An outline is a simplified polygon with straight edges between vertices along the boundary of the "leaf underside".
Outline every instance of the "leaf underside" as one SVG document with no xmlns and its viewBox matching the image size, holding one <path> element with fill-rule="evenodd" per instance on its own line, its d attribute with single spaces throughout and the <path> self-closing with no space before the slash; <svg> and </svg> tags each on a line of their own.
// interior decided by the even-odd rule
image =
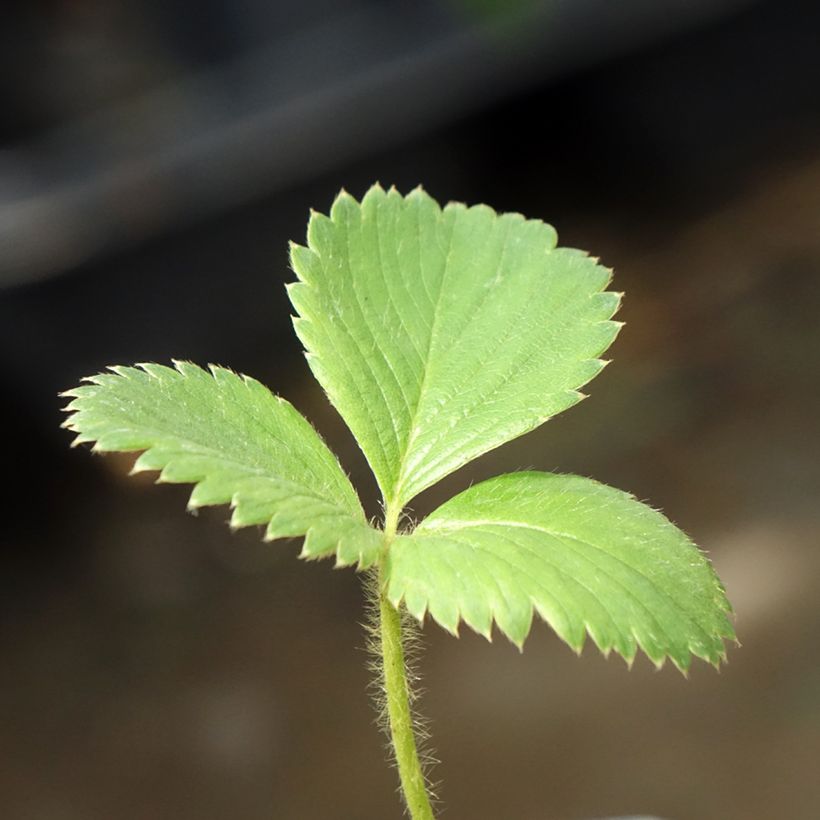
<svg viewBox="0 0 820 820">
<path fill-rule="evenodd" d="M 401 602 L 420 621 L 427 613 L 444 628 L 456 634 L 460 620 L 489 639 L 493 623 L 520 648 L 530 629 L 534 611 L 574 650 L 581 651 L 587 632 L 604 654 L 613 650 L 631 662 L 639 648 L 659 666 L 667 656 L 684 672 L 695 655 L 717 665 L 725 656 L 724 639 L 735 635 L 727 616 L 730 608 L 721 585 L 705 556 L 664 516 L 625 493 L 582 477 L 532 472 L 503 475 L 474 486 L 444 504 L 421 523 L 412 534 L 400 536 L 390 549 L 387 595 L 396 606 Z"/>
<path fill-rule="evenodd" d="M 94 441 L 96 451 L 144 451 L 135 463 L 134 471 L 160 470 L 159 482 L 194 483 L 189 508 L 229 503 L 233 508 L 231 526 L 266 525 L 265 539 L 306 536 L 301 556 L 314 559 L 335 553 L 339 565 L 369 566 L 376 560 L 381 542 L 380 534 L 368 525 L 354 489 L 336 459 L 309 423 L 286 401 L 272 394 L 260 382 L 213 365 L 209 372 L 187 362 L 175 362 L 175 369 L 151 363 L 133 367 L 114 367 L 64 394 L 72 400 L 65 409 L 71 413 L 64 426 L 78 434 L 75 443 Z"/>
<path fill-rule="evenodd" d="M 315 375 L 355 436 L 376 477 L 386 503 L 401 507 L 424 489 L 480 455 L 532 429 L 583 398 L 577 390 L 599 372 L 604 363 L 598 358 L 614 339 L 620 325 L 610 320 L 619 303 L 619 294 L 604 292 L 612 273 L 581 251 L 556 247 L 556 233 L 550 225 L 515 214 L 498 214 L 486 206 L 440 205 L 419 188 L 406 197 L 374 185 L 360 203 L 342 191 L 328 217 L 314 212 L 309 223 L 307 246 L 291 245 L 291 263 L 300 280 L 289 287 L 289 296 L 299 316 L 293 321 Z"/>
</svg>

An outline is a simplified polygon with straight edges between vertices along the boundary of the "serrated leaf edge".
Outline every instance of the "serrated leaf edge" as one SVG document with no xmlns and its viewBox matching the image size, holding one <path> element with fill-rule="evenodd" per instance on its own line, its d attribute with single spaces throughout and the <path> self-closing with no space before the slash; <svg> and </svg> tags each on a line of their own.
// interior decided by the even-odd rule
<svg viewBox="0 0 820 820">
<path fill-rule="evenodd" d="M 130 371 L 137 369 L 160 381 L 179 376 L 185 379 L 193 368 L 199 375 L 208 374 L 216 381 L 222 378 L 234 378 L 239 380 L 249 389 L 260 387 L 267 391 L 266 387 L 255 379 L 219 365 L 208 364 L 206 369 L 186 360 L 172 359 L 173 368 L 150 362 L 140 362 L 131 367 L 120 365 L 107 366 L 104 372 L 81 378 L 80 386 L 58 393 L 59 397 L 71 399 L 61 410 L 70 415 L 62 422 L 61 427 L 77 434 L 71 443 L 72 447 L 93 442 L 92 452 L 102 454 L 110 452 L 136 452 L 140 453 L 131 470 L 132 474 L 149 471 L 160 473 L 154 483 L 192 484 L 192 488 L 186 508 L 191 512 L 206 506 L 223 506 L 226 502 L 198 502 L 195 495 L 211 476 L 207 474 L 195 481 L 172 479 L 167 474 L 172 469 L 173 459 L 160 468 L 139 463 L 148 459 L 156 447 L 138 448 L 125 450 L 115 447 L 105 447 L 105 437 L 99 440 L 78 430 L 86 402 L 93 397 L 86 394 L 87 387 L 104 388 L 105 378 L 112 376 L 128 379 L 131 375 Z M 340 516 L 350 515 L 351 525 L 362 525 L 361 535 L 368 541 L 368 549 L 350 550 L 346 540 L 350 532 L 340 533 L 332 546 L 321 550 L 311 549 L 312 545 L 329 531 L 320 524 L 311 525 L 306 531 L 299 557 L 308 560 L 313 560 L 335 556 L 335 567 L 340 568 L 355 565 L 358 571 L 367 570 L 377 561 L 382 539 L 381 533 L 370 525 L 362 513 L 360 522 L 348 511 L 340 509 Z M 238 516 L 242 501 L 242 490 L 234 493 L 227 505 L 231 511 L 229 526 L 232 531 L 249 526 L 265 526 L 263 540 L 267 542 L 282 538 L 300 537 L 276 532 L 277 512 L 264 522 L 243 522 Z M 328 506 L 334 506 L 319 494 L 311 494 L 315 500 Z M 290 404 L 283 397 L 269 392 L 278 403 Z M 280 483 L 287 484 L 286 480 L 277 478 Z M 300 488 L 299 494 L 304 494 L 304 488 Z"/>
<path fill-rule="evenodd" d="M 496 219 L 507 216 L 546 227 L 553 233 L 552 251 L 557 249 L 557 233 L 553 226 L 541 219 L 529 218 L 518 212 L 499 212 L 484 203 L 470 206 L 462 202 L 450 201 L 443 207 L 418 184 L 404 197 L 393 184 L 386 190 L 376 181 L 359 201 L 343 188 L 334 199 L 328 215 L 311 208 L 305 245 L 289 242 L 291 267 L 297 278 L 297 282 L 287 283 L 286 289 L 290 295 L 292 286 L 299 284 L 311 288 L 317 286 L 311 280 L 307 264 L 301 264 L 298 258 L 302 253 L 310 254 L 322 259 L 312 235 L 322 222 L 328 222 L 339 228 L 338 214 L 342 204 L 353 205 L 361 214 L 368 200 L 377 196 L 398 196 L 405 200 L 422 197 L 435 207 L 439 219 L 448 210 L 479 210 L 488 212 Z M 614 326 L 614 334 L 597 355 L 577 361 L 581 365 L 595 365 L 595 371 L 575 387 L 564 390 L 568 403 L 559 411 L 544 415 L 503 441 L 478 454 L 457 459 L 453 468 L 444 475 L 414 488 L 412 494 L 404 497 L 401 491 L 412 477 L 412 471 L 407 470 L 407 453 L 417 431 L 412 425 L 398 471 L 396 485 L 392 488 L 394 498 L 388 498 L 387 488 L 382 488 L 386 503 L 397 502 L 404 507 L 422 492 L 478 458 L 538 428 L 552 418 L 588 397 L 581 389 L 595 378 L 611 361 L 599 356 L 614 342 L 625 323 L 611 318 L 619 312 L 624 293 L 606 290 L 613 278 L 613 269 L 604 267 L 608 275 L 600 288 L 589 295 L 590 300 L 606 292 L 617 298 L 609 317 L 594 322 L 589 326 L 608 325 Z M 300 325 L 310 325 L 310 317 L 301 315 L 295 305 L 296 314 L 291 316 L 295 331 L 305 348 L 305 357 L 314 376 L 316 368 L 322 366 L 321 356 L 310 351 L 300 330 Z M 565 251 L 575 251 L 597 264 L 599 260 L 581 249 L 559 248 Z M 415 418 L 421 405 L 424 392 L 422 388 L 410 417 Z M 425 465 L 426 473 L 439 462 L 433 461 Z M 362 404 L 366 407 L 366 397 L 362 397 Z M 421 457 L 416 453 L 416 462 Z"/>
<path fill-rule="evenodd" d="M 630 629 L 632 649 L 629 653 L 622 653 L 613 643 L 606 644 L 596 638 L 594 629 L 587 619 L 583 620 L 583 631 L 577 644 L 558 631 L 533 596 L 529 596 L 527 623 L 520 639 L 506 631 L 499 621 L 495 609 L 490 606 L 490 625 L 485 631 L 472 623 L 459 608 L 452 625 L 436 616 L 429 608 L 429 600 L 414 610 L 407 605 L 405 593 L 391 595 L 389 576 L 385 585 L 386 594 L 395 608 L 402 606 L 422 625 L 427 616 L 452 637 L 459 637 L 459 628 L 462 623 L 475 633 L 491 642 L 494 627 L 521 652 L 531 632 L 535 615 L 580 657 L 588 638 L 606 659 L 614 652 L 626 662 L 628 669 L 632 667 L 639 651 L 659 670 L 669 661 L 687 678 L 693 658 L 698 658 L 718 669 L 727 659 L 726 640 L 739 645 L 736 633 L 730 619 L 733 610 L 721 581 L 714 569 L 706 551 L 696 547 L 710 569 L 716 608 L 723 617 L 719 630 L 711 634 L 705 633 L 710 640 L 721 642 L 722 650 L 712 653 L 705 652 L 693 641 L 687 641 L 687 655 L 679 659 L 665 649 L 660 653 L 653 653 L 634 628 Z M 427 523 L 436 513 L 432 513 L 411 531 L 404 533 L 406 537 L 430 535 L 446 536 L 447 532 L 473 528 L 482 524 L 493 526 L 508 525 L 541 531 L 560 538 L 563 534 L 522 522 L 513 522 L 492 519 L 459 521 L 455 520 Z M 662 511 L 643 502 L 638 502 L 657 513 Z M 633 494 L 619 491 L 634 501 L 640 501 Z M 594 479 L 587 479 L 599 485 Z"/>
</svg>

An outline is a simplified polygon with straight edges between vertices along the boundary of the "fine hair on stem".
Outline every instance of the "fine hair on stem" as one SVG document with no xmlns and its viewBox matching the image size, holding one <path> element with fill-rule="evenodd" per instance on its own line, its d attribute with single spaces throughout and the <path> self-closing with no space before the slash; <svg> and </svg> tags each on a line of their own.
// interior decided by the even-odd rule
<svg viewBox="0 0 820 820">
<path fill-rule="evenodd" d="M 384 746 L 393 767 L 397 766 L 396 753 L 388 714 L 381 632 L 379 575 L 376 568 L 363 573 L 363 588 L 365 599 L 365 620 L 362 625 L 365 631 L 365 648 L 368 658 L 367 667 L 372 676 L 368 688 L 376 712 L 375 722 L 385 738 Z M 417 750 L 424 776 L 426 791 L 434 808 L 438 807 L 439 782 L 431 781 L 431 772 L 438 762 L 430 745 L 429 720 L 418 712 L 417 704 L 424 692 L 417 666 L 423 649 L 423 639 L 419 622 L 405 610 L 400 609 L 402 639 L 408 695 Z M 400 784 L 396 789 L 401 792 Z"/>
</svg>

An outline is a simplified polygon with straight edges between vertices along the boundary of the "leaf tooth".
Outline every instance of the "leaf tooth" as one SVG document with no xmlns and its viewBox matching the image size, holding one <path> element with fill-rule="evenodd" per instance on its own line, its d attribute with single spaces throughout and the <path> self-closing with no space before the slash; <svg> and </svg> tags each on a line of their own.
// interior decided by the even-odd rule
<svg viewBox="0 0 820 820">
<path fill-rule="evenodd" d="M 633 627 L 631 631 L 644 655 L 650 660 L 657 670 L 663 669 L 667 656 L 672 658 L 675 665 L 684 672 L 688 665 L 682 669 L 674 655 L 674 648 L 671 646 L 664 646 L 665 642 L 661 640 L 655 635 L 651 633 L 646 633 Z"/>
<path fill-rule="evenodd" d="M 271 517 L 271 509 L 275 502 L 271 504 L 260 504 L 252 499 L 248 499 L 241 490 L 233 494 L 231 501 L 232 513 L 229 523 L 230 529 L 235 530 L 249 526 L 267 525 Z M 289 531 L 281 533 L 281 537 L 287 537 L 293 533 Z"/>
<path fill-rule="evenodd" d="M 336 197 L 330 209 L 330 222 L 338 224 L 349 218 L 357 219 L 361 218 L 361 212 L 359 203 L 346 190 L 342 189 Z M 368 192 L 365 199 L 373 192 L 376 187 L 374 184 Z M 382 195 L 385 193 L 380 188 Z"/>
<path fill-rule="evenodd" d="M 172 363 L 176 371 L 185 378 L 200 378 L 204 375 L 204 371 L 195 364 L 188 360 L 176 359 L 172 359 Z"/>
<path fill-rule="evenodd" d="M 303 560 L 310 561 L 320 560 L 323 556 L 314 554 L 308 550 L 307 537 L 306 535 L 301 548 L 298 557 Z M 266 531 L 264 538 L 265 541 L 270 541 L 275 540 L 278 536 L 274 535 L 270 536 Z"/>
<path fill-rule="evenodd" d="M 228 368 L 214 363 L 207 363 L 207 369 L 213 379 L 218 383 L 225 385 L 237 378 L 235 373 Z"/>
<path fill-rule="evenodd" d="M 204 501 L 201 501 L 196 498 L 196 491 L 205 481 L 195 484 L 190 494 L 186 506 L 186 511 L 194 513 L 198 511 L 201 507 L 208 506 Z"/>
<path fill-rule="evenodd" d="M 586 633 L 593 642 L 598 650 L 606 660 L 609 658 L 613 651 L 616 651 L 612 639 L 603 640 L 600 636 L 596 636 L 593 626 L 587 621 L 585 621 L 584 626 Z"/>
<path fill-rule="evenodd" d="M 100 386 L 113 383 L 117 381 L 116 377 L 120 377 L 124 379 L 128 379 L 134 375 L 134 368 L 121 365 L 106 365 L 104 370 L 96 374 L 84 378 L 80 381 L 87 381 Z"/>
<path fill-rule="evenodd" d="M 689 679 L 689 672 L 692 661 L 692 654 L 687 651 L 680 657 L 670 654 L 663 657 L 660 661 L 655 664 L 657 670 L 661 670 L 665 665 L 667 658 L 669 659 L 678 671 L 682 674 L 685 679 Z"/>
<path fill-rule="evenodd" d="M 460 612 L 460 617 L 469 628 L 477 634 L 485 638 L 488 642 L 492 643 L 492 630 L 493 620 L 491 612 L 486 619 L 479 620 L 467 611 L 462 608 Z"/>
<path fill-rule="evenodd" d="M 307 319 L 312 314 L 316 314 L 315 304 L 315 292 L 312 286 L 304 280 L 300 280 L 286 285 L 286 291 L 289 299 L 298 317 Z"/>
<path fill-rule="evenodd" d="M 471 210 L 465 203 L 457 201 L 449 201 L 442 210 L 442 214 L 447 214 L 454 213 L 457 218 Z"/>
<path fill-rule="evenodd" d="M 422 186 L 418 185 L 410 193 L 406 198 L 407 204 L 417 208 L 428 207 L 434 210 L 436 218 L 441 218 L 442 208 L 434 198 L 430 196 Z"/>
<path fill-rule="evenodd" d="M 336 545 L 335 554 L 334 569 L 344 569 L 360 562 L 360 555 L 358 554 L 350 555 L 342 553 L 341 541 L 340 543 Z M 327 555 L 333 554 L 332 549 Z"/>
<path fill-rule="evenodd" d="M 403 602 L 405 607 L 410 614 L 417 620 L 420 625 L 423 625 L 428 609 L 429 600 L 427 596 L 411 589 L 398 594 L 391 594 L 391 590 L 388 586 L 387 594 L 390 601 L 397 610 Z"/>
<path fill-rule="evenodd" d="M 316 356 L 311 352 L 309 344 L 313 327 L 311 320 L 303 315 L 292 317 L 292 322 L 296 335 L 303 344 L 304 348 L 304 352 L 306 356 Z"/>
<path fill-rule="evenodd" d="M 314 287 L 321 272 L 321 260 L 314 249 L 292 242 L 289 247 L 289 259 L 291 268 L 295 272 L 300 283 L 309 287 Z M 285 286 L 289 296 L 291 292 L 291 286 L 297 283 L 288 283 Z"/>
<path fill-rule="evenodd" d="M 379 203 L 389 199 L 393 199 L 384 189 L 379 182 L 375 182 L 367 191 L 363 197 L 361 203 L 361 208 L 363 212 L 365 211 L 369 212 L 371 208 L 378 207 Z M 346 193 L 348 200 L 345 204 L 349 206 L 352 203 L 358 211 L 359 205 L 355 199 Z M 332 207 L 331 215 L 335 222 L 335 215 Z M 341 196 L 334 201 L 334 208 L 341 197 Z"/>
<path fill-rule="evenodd" d="M 359 560 L 356 567 L 357 571 L 364 571 L 374 566 L 382 555 L 383 539 L 382 531 L 372 527 L 364 531 L 369 542 L 360 548 Z M 350 539 L 355 535 L 351 530 Z M 358 538 L 365 538 L 362 533 Z"/>
<path fill-rule="evenodd" d="M 329 535 L 327 529 L 314 526 L 309 528 L 305 536 L 300 556 L 309 560 L 322 558 L 335 554 L 337 543 L 336 539 Z"/>
<path fill-rule="evenodd" d="M 172 368 L 152 362 L 141 362 L 136 365 L 150 376 L 161 382 L 166 383 L 180 377 L 173 368 Z M 115 370 L 118 375 L 122 375 L 119 370 Z"/>
<path fill-rule="evenodd" d="M 295 528 L 292 518 L 288 515 L 288 510 L 277 504 L 274 512 L 267 521 L 267 525 L 264 537 L 266 541 L 274 540 L 278 538 L 287 538 L 296 537 L 302 534 L 302 531 Z M 311 525 L 305 532 L 305 541 L 315 539 L 318 529 L 315 525 Z"/>
<path fill-rule="evenodd" d="M 435 622 L 452 635 L 458 638 L 458 623 L 460 618 L 459 607 L 447 596 L 440 595 L 436 597 L 428 599 L 427 606 L 431 616 Z"/>
<path fill-rule="evenodd" d="M 156 483 L 195 483 L 200 481 L 205 477 L 202 473 L 202 467 L 198 464 L 184 457 L 169 459 L 162 468 L 157 478 Z"/>
<path fill-rule="evenodd" d="M 550 616 L 549 612 L 536 601 L 531 601 L 536 615 L 554 630 L 558 636 L 576 655 L 580 655 L 583 650 L 587 634 L 583 622 L 575 622 L 569 613 L 561 620 L 554 616 Z M 527 632 L 531 631 L 531 625 Z"/>
<path fill-rule="evenodd" d="M 205 506 L 212 506 L 229 502 L 233 503 L 235 499 L 235 494 L 231 495 L 224 488 L 219 480 L 211 476 L 207 476 L 193 486 L 187 505 L 187 510 L 192 511 Z"/>
<path fill-rule="evenodd" d="M 458 618 L 452 620 L 437 616 L 432 608 L 428 610 L 433 620 L 450 635 L 457 638 L 459 637 L 458 626 Z"/>
<path fill-rule="evenodd" d="M 230 506 L 231 508 L 231 515 L 228 524 L 229 528 L 234 532 L 243 527 L 247 524 L 242 520 L 242 516 L 236 495 L 231 500 Z"/>
<path fill-rule="evenodd" d="M 610 324 L 617 329 L 616 332 L 621 329 L 618 322 L 612 318 L 619 310 L 621 306 L 621 295 L 605 289 L 608 283 L 604 283 L 603 288 L 594 292 L 589 295 L 589 301 L 596 311 L 598 315 L 590 315 L 591 324 L 595 325 L 606 324 Z"/>
<path fill-rule="evenodd" d="M 262 383 L 250 376 L 240 375 L 240 379 L 244 387 L 249 391 L 267 399 L 271 396 L 278 405 L 285 404 L 290 404 L 278 394 L 271 394 L 268 390 Z"/>
<path fill-rule="evenodd" d="M 472 211 L 477 208 L 481 209 L 481 213 L 489 213 L 492 219 L 496 219 L 501 223 L 509 222 L 510 223 L 515 223 L 518 227 L 527 226 L 531 229 L 537 229 L 545 223 L 536 220 L 528 220 L 522 213 L 513 211 L 507 212 L 500 215 L 494 209 L 489 206 L 483 205 L 477 205 L 468 209 Z"/>
<path fill-rule="evenodd" d="M 81 383 L 88 385 L 101 386 L 107 383 L 110 378 L 110 374 L 102 373 L 92 375 L 81 378 Z M 108 366 L 109 371 L 113 366 Z"/>
<path fill-rule="evenodd" d="M 334 569 L 340 569 L 348 567 L 354 564 L 361 564 L 362 555 L 359 549 L 351 549 L 349 542 L 345 540 L 344 536 L 340 536 L 335 545 L 335 554 Z"/>
<path fill-rule="evenodd" d="M 611 643 L 613 649 L 626 663 L 628 668 L 631 668 L 639 649 L 639 645 L 632 631 L 631 630 L 626 633 L 616 633 Z"/>
<path fill-rule="evenodd" d="M 496 609 L 494 616 L 495 621 L 498 626 L 500 631 L 507 637 L 520 652 L 523 651 L 525 641 L 531 630 L 534 613 L 533 601 L 529 601 L 524 613 L 520 613 L 524 616 L 521 627 L 516 626 L 514 617 L 502 616 L 500 612 Z"/>
<path fill-rule="evenodd" d="M 152 447 L 145 450 L 136 460 L 130 472 L 133 475 L 143 472 L 150 471 L 157 471 L 161 469 L 164 463 L 164 459 L 157 447 Z"/>
<path fill-rule="evenodd" d="M 308 224 L 307 237 L 308 247 L 315 251 L 320 255 L 331 246 L 332 242 L 331 238 L 335 230 L 335 227 L 331 219 L 318 211 L 311 210 L 310 218 Z"/>
</svg>

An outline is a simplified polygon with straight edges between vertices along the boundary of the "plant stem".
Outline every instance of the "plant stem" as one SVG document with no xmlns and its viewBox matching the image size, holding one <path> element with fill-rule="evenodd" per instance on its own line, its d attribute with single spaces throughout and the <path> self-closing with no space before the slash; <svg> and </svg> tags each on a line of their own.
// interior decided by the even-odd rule
<svg viewBox="0 0 820 820">
<path fill-rule="evenodd" d="M 414 734 L 404 650 L 402 640 L 401 616 L 398 610 L 387 600 L 382 582 L 385 556 L 395 536 L 399 511 L 388 506 L 385 517 L 384 550 L 379 566 L 378 592 L 379 612 L 379 632 L 383 669 L 383 678 L 391 742 L 393 747 L 403 793 L 412 820 L 435 820 L 426 788 L 424 774 L 419 758 Z"/>
</svg>

